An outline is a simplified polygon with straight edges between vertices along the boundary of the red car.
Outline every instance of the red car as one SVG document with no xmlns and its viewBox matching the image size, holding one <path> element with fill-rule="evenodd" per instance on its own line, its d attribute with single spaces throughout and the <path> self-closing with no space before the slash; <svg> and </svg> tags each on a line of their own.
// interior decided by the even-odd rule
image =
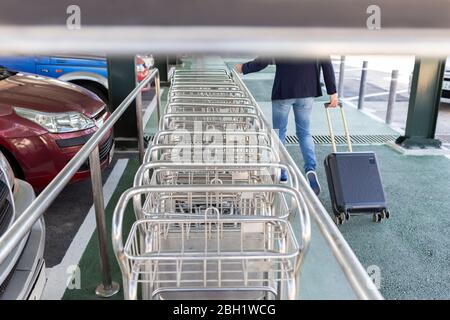
<svg viewBox="0 0 450 320">
<path fill-rule="evenodd" d="M 110 115 L 105 104 L 98 96 L 79 86 L 54 79 L 30 74 L 14 72 L 0 67 L 0 149 L 9 161 L 15 172 L 16 177 L 26 180 L 37 190 L 43 189 L 79 150 L 82 146 L 103 123 Z M 110 161 L 114 143 L 111 130 L 110 135 L 104 138 L 99 147 L 102 167 L 106 166 Z M 89 177 L 89 168 L 86 162 L 73 177 L 73 182 Z"/>
</svg>

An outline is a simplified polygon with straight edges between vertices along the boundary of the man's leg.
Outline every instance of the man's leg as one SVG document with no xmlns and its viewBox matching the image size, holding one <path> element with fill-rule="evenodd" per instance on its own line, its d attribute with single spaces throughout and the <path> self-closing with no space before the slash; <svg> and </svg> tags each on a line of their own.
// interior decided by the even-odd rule
<svg viewBox="0 0 450 320">
<path fill-rule="evenodd" d="M 284 145 L 285 143 L 285 139 L 287 130 L 288 118 L 290 110 L 293 104 L 294 100 L 288 99 L 283 100 L 272 100 L 272 120 L 273 128 L 278 131 L 279 138 Z"/>
<path fill-rule="evenodd" d="M 285 140 L 287 129 L 289 113 L 294 101 L 295 100 L 289 99 L 284 100 L 272 100 L 272 123 L 274 130 L 278 130 L 278 134 L 279 138 L 283 145 L 285 144 Z M 283 181 L 287 181 L 287 173 L 282 169 L 280 180 Z"/>
<path fill-rule="evenodd" d="M 310 97 L 311 98 L 305 98 L 297 99 L 293 105 L 296 125 L 296 131 L 304 161 L 304 169 L 308 180 L 312 188 L 317 195 L 320 193 L 320 186 L 315 172 L 316 168 L 316 163 L 315 146 L 310 130 L 310 121 L 312 109 L 314 102 L 314 98 Z"/>
<path fill-rule="evenodd" d="M 310 120 L 314 99 L 315 98 L 302 98 L 296 100 L 293 106 L 294 110 L 295 121 L 296 127 L 296 134 L 299 140 L 300 148 L 304 161 L 304 168 L 305 172 L 312 171 L 316 170 L 316 161 L 314 141 L 310 132 Z"/>
</svg>

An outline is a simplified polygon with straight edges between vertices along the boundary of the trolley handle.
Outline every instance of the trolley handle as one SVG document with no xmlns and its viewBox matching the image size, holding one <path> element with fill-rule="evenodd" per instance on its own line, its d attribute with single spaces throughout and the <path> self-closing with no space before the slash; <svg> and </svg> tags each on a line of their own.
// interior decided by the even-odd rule
<svg viewBox="0 0 450 320">
<path fill-rule="evenodd" d="M 202 149 L 212 149 L 216 148 L 217 149 L 222 148 L 223 150 L 237 148 L 247 148 L 245 149 L 255 148 L 261 150 L 267 151 L 275 163 L 280 163 L 280 158 L 278 152 L 274 148 L 266 146 L 260 145 L 245 145 L 239 146 L 241 145 L 221 144 L 216 145 L 212 144 L 201 144 Z M 159 151 L 170 151 L 175 148 L 191 148 L 192 151 L 197 146 L 194 144 L 183 144 L 169 145 L 160 144 L 156 145 L 151 145 L 151 147 L 147 149 L 144 155 L 144 163 L 155 161 L 157 161 L 154 154 Z"/>
<path fill-rule="evenodd" d="M 300 236 L 304 253 L 309 244 L 311 232 L 311 227 L 309 210 L 301 193 L 296 189 L 288 186 L 278 185 L 189 185 L 163 186 L 148 185 L 129 188 L 120 196 L 113 214 L 112 223 L 112 239 L 114 252 L 122 268 L 127 268 L 124 258 L 123 225 L 123 220 L 128 202 L 142 195 L 152 193 L 175 192 L 223 192 L 277 192 L 290 194 L 295 199 L 299 222 L 300 230 Z"/>
<path fill-rule="evenodd" d="M 344 131 L 349 152 L 353 152 L 352 147 L 347 120 L 345 114 L 342 102 L 339 102 L 338 105 L 340 112 L 344 128 Z M 332 125 L 332 123 L 329 111 L 330 107 L 330 103 L 326 102 L 328 103 L 324 103 L 324 106 L 326 111 L 327 121 L 329 132 L 331 139 L 333 150 L 333 152 L 337 152 L 336 142 L 335 141 L 335 137 Z"/>
</svg>

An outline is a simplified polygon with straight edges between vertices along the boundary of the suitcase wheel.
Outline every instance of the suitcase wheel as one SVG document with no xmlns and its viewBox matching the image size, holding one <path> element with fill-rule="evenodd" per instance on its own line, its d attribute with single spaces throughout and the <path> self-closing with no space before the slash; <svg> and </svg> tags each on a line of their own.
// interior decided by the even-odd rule
<svg viewBox="0 0 450 320">
<path fill-rule="evenodd" d="M 377 212 L 373 214 L 373 221 L 376 222 L 381 222 L 381 221 L 383 218 L 383 213 L 379 212 Z"/>
<path fill-rule="evenodd" d="M 345 220 L 349 220 L 349 215 L 348 213 L 340 212 L 341 213 L 336 213 L 335 216 L 334 220 L 336 224 L 337 225 L 341 225 L 343 224 Z"/>
<path fill-rule="evenodd" d="M 335 216 L 334 219 L 335 224 L 338 225 L 342 225 L 344 221 L 341 216 Z"/>
<path fill-rule="evenodd" d="M 382 213 L 382 218 L 385 219 L 389 219 L 390 215 L 389 211 L 385 209 L 383 211 L 382 209 L 381 215 Z"/>
</svg>

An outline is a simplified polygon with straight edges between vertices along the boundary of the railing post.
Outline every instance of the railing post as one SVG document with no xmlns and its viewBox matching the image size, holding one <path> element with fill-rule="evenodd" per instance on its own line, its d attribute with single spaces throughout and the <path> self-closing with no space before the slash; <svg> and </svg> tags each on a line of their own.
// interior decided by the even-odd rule
<svg viewBox="0 0 450 320">
<path fill-rule="evenodd" d="M 107 248 L 107 236 L 105 218 L 104 202 L 99 151 L 98 144 L 92 151 L 89 156 L 89 162 L 91 177 L 93 198 L 95 211 L 99 247 L 100 263 L 102 278 L 102 283 L 97 286 L 96 290 L 96 294 L 101 297 L 111 297 L 119 291 L 119 287 L 118 283 L 112 281 L 111 270 Z"/>
<path fill-rule="evenodd" d="M 343 99 L 344 80 L 345 64 L 345 56 L 341 56 L 340 66 L 339 77 L 338 92 L 338 96 Z"/>
<path fill-rule="evenodd" d="M 411 93 L 411 89 L 412 83 L 413 74 L 412 72 L 409 76 L 408 89 L 408 95 L 412 94 Z"/>
<path fill-rule="evenodd" d="M 157 106 L 156 104 L 157 118 L 158 124 L 159 126 L 160 116 L 161 111 L 160 108 L 161 103 L 160 98 L 160 90 L 161 92 L 160 85 L 160 75 L 159 71 L 158 71 L 155 78 L 155 89 L 156 99 Z"/>
<path fill-rule="evenodd" d="M 137 95 L 135 101 L 136 109 L 136 113 L 137 135 L 138 143 L 139 159 L 141 165 L 143 162 L 145 150 L 144 141 L 144 129 L 142 105 L 142 92 L 140 91 Z"/>
<path fill-rule="evenodd" d="M 389 95 L 387 109 L 386 117 L 385 121 L 387 124 L 391 124 L 392 120 L 393 105 L 395 104 L 398 78 L 398 70 L 393 70 L 392 72 L 391 79 Z"/>
<path fill-rule="evenodd" d="M 358 108 L 359 110 L 363 109 L 364 100 L 365 98 L 365 88 L 367 73 L 368 65 L 368 61 L 364 61 L 363 64 L 361 75 L 360 87 L 358 104 Z"/>
</svg>

